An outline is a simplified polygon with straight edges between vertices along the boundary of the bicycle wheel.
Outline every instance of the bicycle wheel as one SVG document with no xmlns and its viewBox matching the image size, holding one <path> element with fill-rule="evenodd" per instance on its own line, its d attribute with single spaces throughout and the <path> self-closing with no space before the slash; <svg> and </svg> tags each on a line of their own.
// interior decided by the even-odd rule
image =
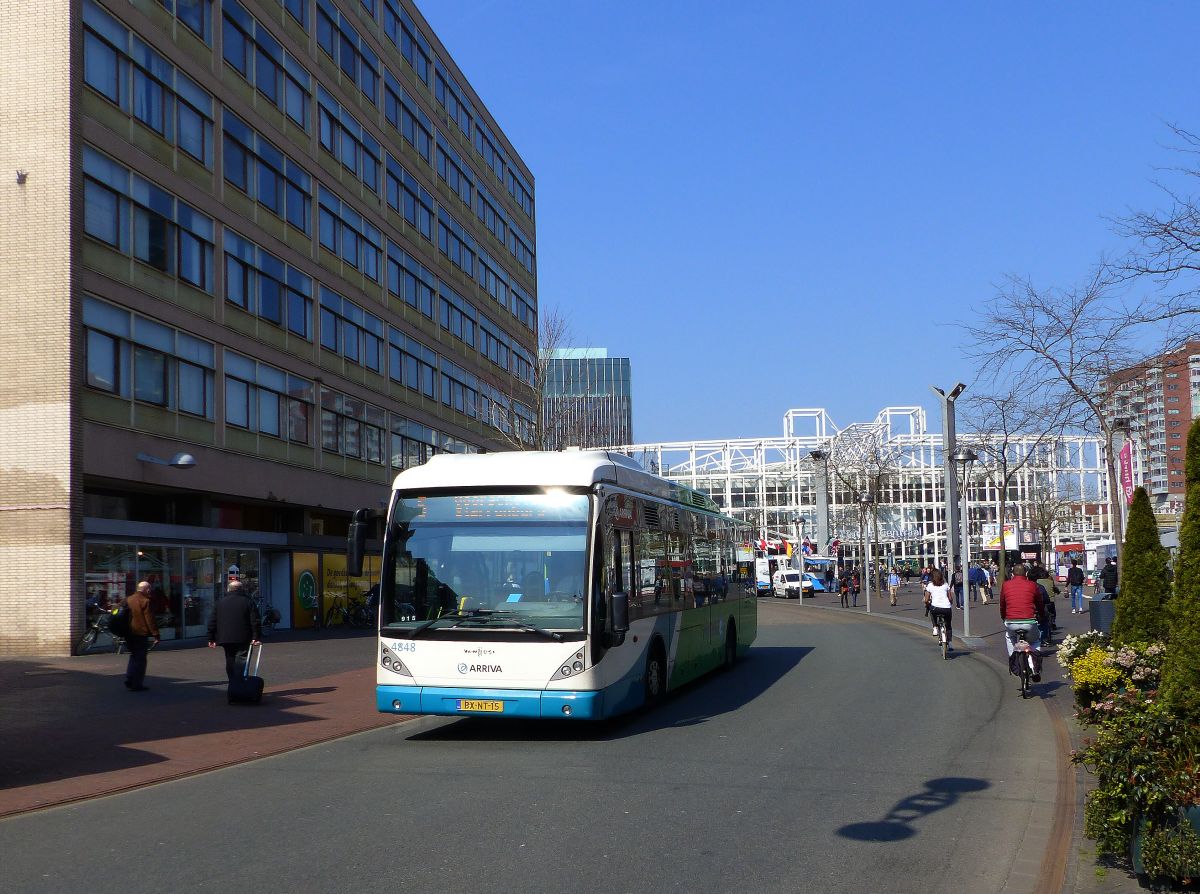
<svg viewBox="0 0 1200 894">
<path fill-rule="evenodd" d="M 947 631 L 944 623 L 939 625 L 941 652 L 943 660 L 948 660 L 948 655 L 949 645 Z"/>
<path fill-rule="evenodd" d="M 81 638 L 76 648 L 76 654 L 85 654 L 95 643 L 98 637 L 99 632 L 97 628 L 93 626 L 86 631 Z"/>
<path fill-rule="evenodd" d="M 1028 665 L 1028 659 L 1023 656 L 1021 663 L 1021 698 L 1028 699 L 1030 692 L 1030 684 L 1031 672 Z"/>
</svg>

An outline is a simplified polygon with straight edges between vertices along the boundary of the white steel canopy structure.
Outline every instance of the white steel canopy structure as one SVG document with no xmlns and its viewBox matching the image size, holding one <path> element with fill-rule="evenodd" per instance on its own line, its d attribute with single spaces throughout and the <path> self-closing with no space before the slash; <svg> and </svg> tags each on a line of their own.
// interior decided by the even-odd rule
<svg viewBox="0 0 1200 894">
<path fill-rule="evenodd" d="M 939 561 L 945 557 L 946 518 L 941 434 L 927 430 L 925 409 L 917 406 L 885 407 L 873 421 L 837 426 L 824 408 L 791 409 L 784 415 L 782 437 L 637 444 L 609 447 L 636 459 L 653 472 L 707 494 L 728 514 L 748 520 L 764 538 L 811 536 L 822 553 L 832 539 L 852 548 L 859 542 L 869 510 L 878 555 L 886 561 Z M 1021 543 L 1038 542 L 1039 516 L 1050 498 L 1056 505 L 1051 540 L 1102 540 L 1112 528 L 1101 438 L 1069 434 L 1050 440 L 1039 434 L 1007 437 L 1007 468 L 1020 467 L 1010 476 L 1005 493 L 1005 522 L 1016 527 Z M 1002 446 L 995 436 L 959 432 L 958 443 L 970 444 L 982 454 L 967 476 L 971 555 L 980 556 L 999 529 L 1002 466 L 998 461 Z M 1041 544 L 1043 559 L 1055 543 Z"/>
</svg>

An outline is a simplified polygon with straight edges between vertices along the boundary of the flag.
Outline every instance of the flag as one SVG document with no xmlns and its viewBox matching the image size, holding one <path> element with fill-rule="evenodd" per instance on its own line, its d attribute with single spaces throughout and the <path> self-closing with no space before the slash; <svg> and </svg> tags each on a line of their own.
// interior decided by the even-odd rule
<svg viewBox="0 0 1200 894">
<path fill-rule="evenodd" d="M 782 541 L 784 547 L 786 551 L 786 556 L 791 557 L 793 553 L 793 547 L 791 543 L 786 540 Z"/>
<path fill-rule="evenodd" d="M 806 537 L 802 545 L 802 552 L 806 555 L 812 555 L 815 551 L 813 543 Z"/>
</svg>

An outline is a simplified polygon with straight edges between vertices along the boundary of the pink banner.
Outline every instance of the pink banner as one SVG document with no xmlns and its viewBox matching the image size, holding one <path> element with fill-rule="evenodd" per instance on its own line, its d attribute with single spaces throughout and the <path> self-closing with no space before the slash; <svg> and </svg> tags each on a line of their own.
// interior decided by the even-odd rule
<svg viewBox="0 0 1200 894">
<path fill-rule="evenodd" d="M 1127 506 L 1132 503 L 1134 489 L 1132 465 L 1132 451 L 1131 442 L 1126 441 L 1119 454 L 1121 486 Z"/>
</svg>

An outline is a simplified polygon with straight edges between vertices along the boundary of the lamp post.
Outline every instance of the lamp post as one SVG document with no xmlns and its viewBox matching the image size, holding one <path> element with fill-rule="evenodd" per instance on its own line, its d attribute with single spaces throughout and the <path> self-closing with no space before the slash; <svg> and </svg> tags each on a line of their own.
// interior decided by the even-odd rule
<svg viewBox="0 0 1200 894">
<path fill-rule="evenodd" d="M 963 637 L 970 637 L 969 609 L 970 601 L 969 566 L 968 487 L 967 475 L 969 468 L 979 457 L 975 452 L 966 447 L 959 447 L 953 454 L 952 459 L 958 465 L 961 488 L 961 549 L 964 597 Z"/>
<path fill-rule="evenodd" d="M 799 604 L 803 605 L 803 588 L 805 568 L 805 560 L 802 541 L 802 529 L 804 518 L 797 512 L 792 513 L 792 519 L 796 532 L 796 548 L 799 559 L 798 563 L 800 576 L 800 582 Z"/>
<path fill-rule="evenodd" d="M 864 542 L 865 546 L 864 555 L 864 565 L 862 577 L 864 584 L 866 600 L 866 612 L 871 614 L 871 571 L 870 567 L 871 557 L 871 532 L 870 525 L 867 519 L 867 514 L 871 511 L 874 501 L 869 492 L 863 492 L 859 497 L 860 514 L 864 524 Z"/>
<path fill-rule="evenodd" d="M 136 459 L 140 462 L 151 464 L 162 465 L 180 469 L 190 469 L 196 467 L 196 460 L 191 454 L 185 453 L 177 453 L 169 460 L 165 460 L 143 452 L 136 453 Z"/>
<path fill-rule="evenodd" d="M 952 561 L 954 553 L 953 546 L 956 533 L 958 504 L 954 472 L 950 462 L 957 446 L 956 437 L 955 402 L 967 386 L 960 382 L 954 386 L 948 394 L 935 386 L 931 386 L 932 391 L 938 396 L 942 407 L 943 429 L 943 446 L 942 450 L 946 514 L 946 536 L 945 541 L 947 562 Z"/>
</svg>

